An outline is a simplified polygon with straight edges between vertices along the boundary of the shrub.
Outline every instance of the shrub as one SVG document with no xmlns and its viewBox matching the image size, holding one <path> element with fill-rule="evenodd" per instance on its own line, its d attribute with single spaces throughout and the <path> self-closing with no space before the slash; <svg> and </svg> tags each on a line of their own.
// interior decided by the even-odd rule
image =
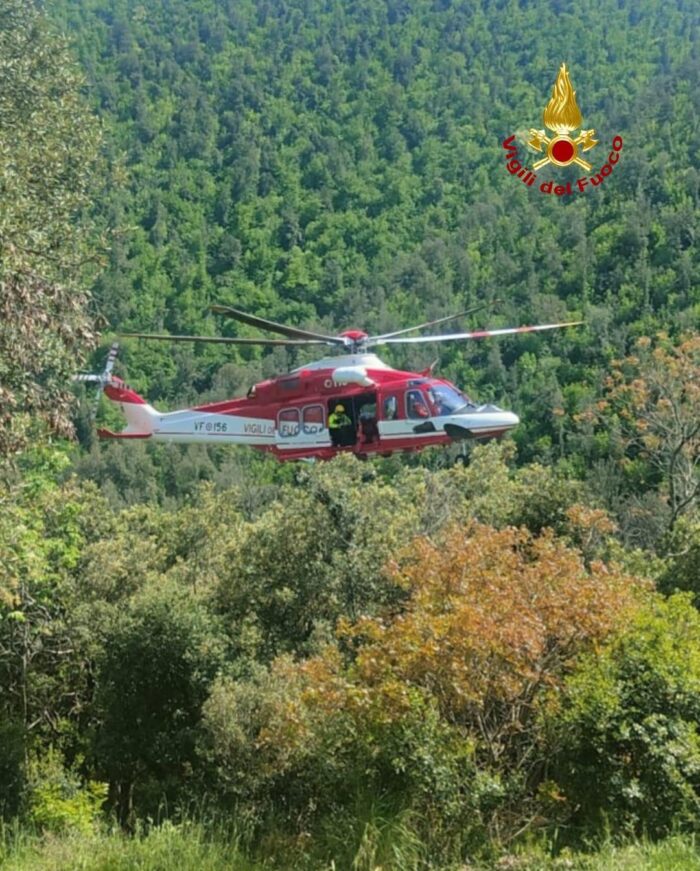
<svg viewBox="0 0 700 871">
<path fill-rule="evenodd" d="M 481 837 L 492 822 L 511 833 L 520 827 L 533 802 L 541 773 L 539 705 L 552 687 L 561 686 L 578 656 L 604 641 L 639 605 L 643 587 L 624 574 L 594 562 L 588 567 L 579 553 L 547 533 L 539 537 L 510 528 L 499 531 L 476 524 L 448 529 L 436 540 L 418 539 L 391 569 L 394 583 L 407 595 L 381 615 L 339 625 L 340 647 L 329 645 L 321 654 L 300 662 L 280 657 L 252 681 L 220 681 L 205 707 L 205 724 L 219 783 L 229 795 L 261 803 L 298 826 L 351 808 L 359 797 L 381 796 L 396 811 L 413 810 L 431 833 L 457 831 L 463 843 Z"/>
<path fill-rule="evenodd" d="M 94 781 L 83 783 L 75 773 L 64 766 L 61 756 L 55 750 L 50 750 L 42 756 L 35 758 L 29 766 L 27 819 L 43 830 L 58 833 L 74 830 L 86 834 L 93 830 L 107 796 L 107 784 Z"/>
<path fill-rule="evenodd" d="M 569 805 L 570 820 L 586 831 L 601 831 L 607 824 L 659 836 L 679 825 L 691 825 L 700 810 L 700 738 L 697 724 L 700 719 L 700 618 L 686 595 L 678 595 L 665 602 L 659 601 L 640 611 L 621 635 L 608 643 L 599 654 L 583 657 L 549 715 L 551 771 Z"/>
</svg>

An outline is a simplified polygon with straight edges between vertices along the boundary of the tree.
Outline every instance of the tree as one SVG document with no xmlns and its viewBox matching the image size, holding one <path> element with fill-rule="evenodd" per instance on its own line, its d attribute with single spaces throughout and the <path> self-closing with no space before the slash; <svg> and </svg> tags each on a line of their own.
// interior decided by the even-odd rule
<svg viewBox="0 0 700 871">
<path fill-rule="evenodd" d="M 88 296 L 82 285 L 92 270 L 94 225 L 88 213 L 99 180 L 101 132 L 97 119 L 91 114 L 81 92 L 84 83 L 63 40 L 52 31 L 31 1 L 5 0 L 0 11 L 0 456 L 14 453 L 24 445 L 31 421 L 42 420 L 56 433 L 70 433 L 68 382 L 95 338 L 87 310 Z"/>
<path fill-rule="evenodd" d="M 156 814 L 163 799 L 170 801 L 179 796 L 195 761 L 195 745 L 201 707 L 207 696 L 209 684 L 222 664 L 223 647 L 216 623 L 194 596 L 180 590 L 173 584 L 161 583 L 157 589 L 146 589 L 105 632 L 104 647 L 98 665 L 96 704 L 100 723 L 96 738 L 98 766 L 110 783 L 110 797 L 122 825 L 132 824 L 134 812 Z"/>
<path fill-rule="evenodd" d="M 678 594 L 665 602 L 657 598 L 635 615 L 626 628 L 595 654 L 580 659 L 563 689 L 552 700 L 548 714 L 549 742 L 549 772 L 560 791 L 560 804 L 568 808 L 570 821 L 589 831 L 629 828 L 658 838 L 681 825 L 693 826 L 700 806 L 700 737 L 697 726 L 700 715 L 700 618 L 686 594 Z"/>
<path fill-rule="evenodd" d="M 545 767 L 538 718 L 551 689 L 561 687 L 575 660 L 614 634 L 639 605 L 644 587 L 619 571 L 594 561 L 588 568 L 580 554 L 547 532 L 537 537 L 512 528 L 499 530 L 473 523 L 466 527 L 449 526 L 432 540 L 417 538 L 392 566 L 392 580 L 408 594 L 404 602 L 391 602 L 380 615 L 339 622 L 340 645 L 329 644 L 320 654 L 297 663 L 279 656 L 266 671 L 248 680 L 219 682 L 205 707 L 205 727 L 222 789 L 231 796 L 266 799 L 280 794 L 279 810 L 293 818 L 317 807 L 328 810 L 353 800 L 353 790 L 395 796 L 429 819 L 457 819 L 469 828 L 490 820 L 519 828 L 532 804 Z M 251 771 L 252 754 L 259 764 Z"/>
<path fill-rule="evenodd" d="M 607 417 L 613 415 L 619 420 L 623 445 L 627 456 L 639 456 L 651 465 L 661 477 L 669 512 L 668 527 L 672 529 L 680 516 L 696 507 L 700 489 L 700 336 L 689 336 L 673 346 L 665 334 L 659 334 L 654 342 L 646 336 L 638 340 L 635 354 L 614 362 L 611 374 L 607 381 L 607 397 L 600 407 Z"/>
</svg>

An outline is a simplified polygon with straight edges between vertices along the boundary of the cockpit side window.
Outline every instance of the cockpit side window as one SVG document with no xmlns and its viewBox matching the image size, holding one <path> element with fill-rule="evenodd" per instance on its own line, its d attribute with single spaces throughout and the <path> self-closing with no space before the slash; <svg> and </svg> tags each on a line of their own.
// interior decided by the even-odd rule
<svg viewBox="0 0 700 871">
<path fill-rule="evenodd" d="M 422 419 L 430 417 L 430 411 L 422 392 L 418 390 L 410 390 L 406 392 L 406 401 L 407 417 L 411 419 Z"/>
<path fill-rule="evenodd" d="M 446 384 L 441 384 L 437 383 L 430 386 L 427 392 L 434 409 L 434 413 L 438 416 L 443 416 L 455 413 L 460 409 L 464 408 L 473 404 L 469 398 L 452 387 Z"/>
</svg>

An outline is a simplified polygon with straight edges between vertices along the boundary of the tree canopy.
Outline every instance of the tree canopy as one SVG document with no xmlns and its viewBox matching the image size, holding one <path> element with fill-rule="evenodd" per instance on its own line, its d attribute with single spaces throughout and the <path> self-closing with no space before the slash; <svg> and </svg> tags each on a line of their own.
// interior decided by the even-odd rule
<svg viewBox="0 0 700 871">
<path fill-rule="evenodd" d="M 100 181 L 101 126 L 84 96 L 84 77 L 66 43 L 29 2 L 9 0 L 0 7 L 0 455 L 12 454 L 26 443 L 27 428 L 40 419 L 57 433 L 71 432 L 69 380 L 94 343 L 94 321 L 88 309 L 90 279 L 100 254 L 90 213 Z"/>
</svg>

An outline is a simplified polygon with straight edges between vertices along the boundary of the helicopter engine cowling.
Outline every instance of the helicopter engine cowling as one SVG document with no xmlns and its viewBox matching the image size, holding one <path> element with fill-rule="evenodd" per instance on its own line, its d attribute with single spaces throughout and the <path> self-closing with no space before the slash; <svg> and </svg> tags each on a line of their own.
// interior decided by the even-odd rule
<svg viewBox="0 0 700 871">
<path fill-rule="evenodd" d="M 357 367 L 339 367 L 333 371 L 332 378 L 334 385 L 339 386 L 354 384 L 367 387 L 375 386 L 375 381 L 368 376 L 365 367 Z"/>
</svg>

